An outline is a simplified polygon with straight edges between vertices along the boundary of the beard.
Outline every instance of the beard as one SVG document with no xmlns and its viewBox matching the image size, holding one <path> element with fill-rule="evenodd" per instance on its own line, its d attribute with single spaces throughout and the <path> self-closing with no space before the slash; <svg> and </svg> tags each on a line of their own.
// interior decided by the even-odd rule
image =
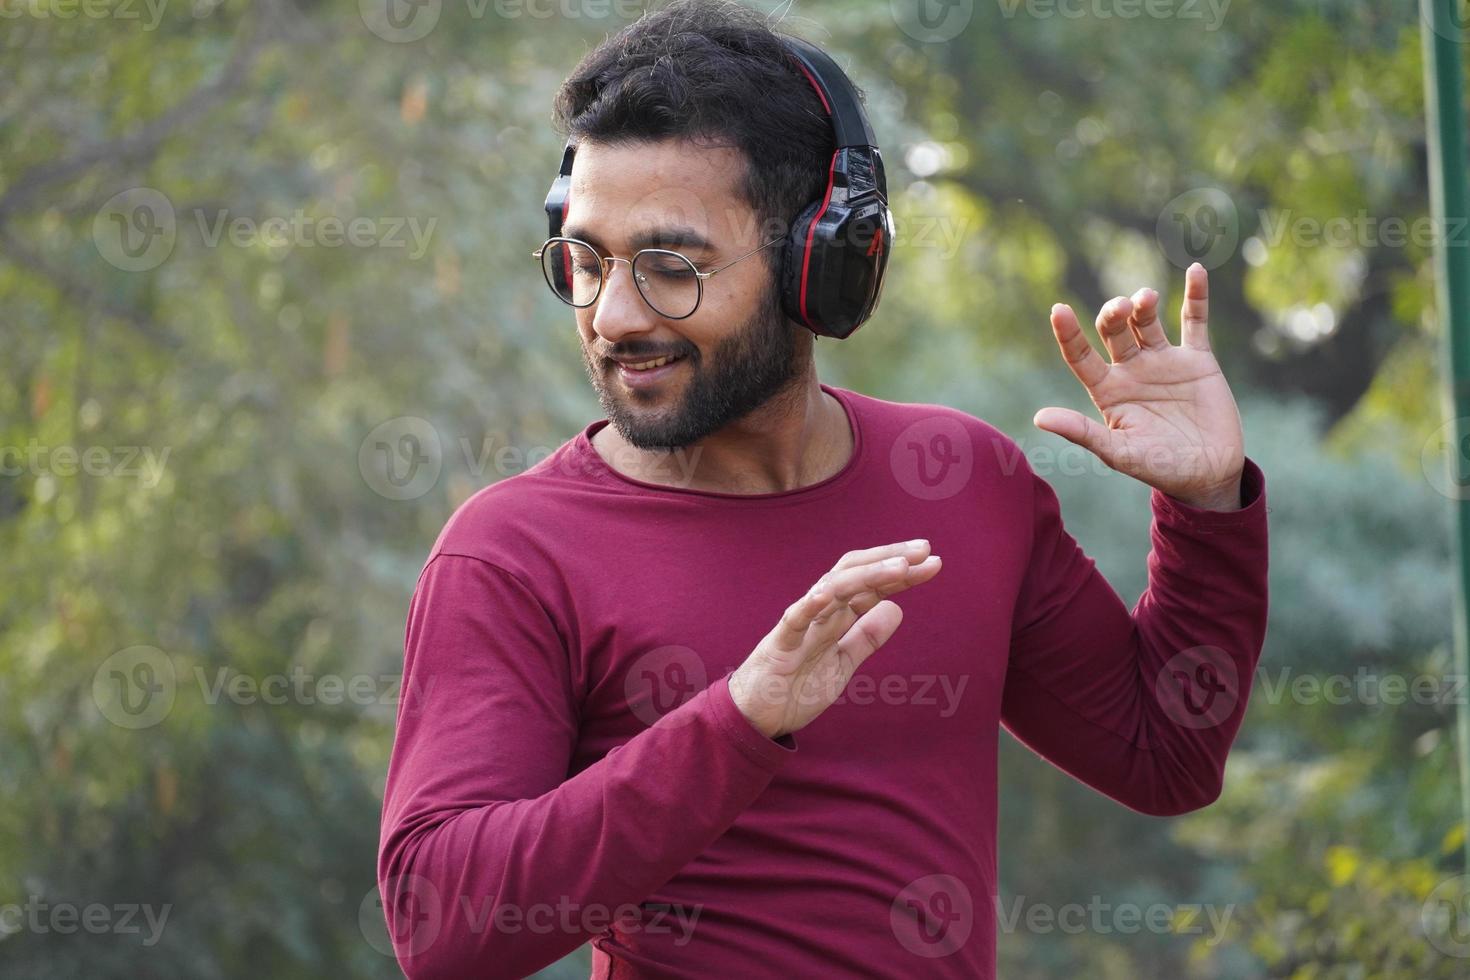
<svg viewBox="0 0 1470 980">
<path fill-rule="evenodd" d="M 797 328 L 785 318 L 776 289 L 770 288 L 756 312 L 735 332 L 719 341 L 707 358 L 690 343 L 680 349 L 655 352 L 681 355 L 691 375 L 677 397 L 662 388 L 649 392 L 625 390 L 616 379 L 611 362 L 596 363 L 585 342 L 582 346 L 585 367 L 606 416 L 626 442 L 642 450 L 682 450 L 742 418 L 788 389 L 801 375 L 811 354 L 798 359 Z M 624 353 L 642 355 L 635 346 Z M 675 402 L 659 409 L 661 402 Z"/>
</svg>

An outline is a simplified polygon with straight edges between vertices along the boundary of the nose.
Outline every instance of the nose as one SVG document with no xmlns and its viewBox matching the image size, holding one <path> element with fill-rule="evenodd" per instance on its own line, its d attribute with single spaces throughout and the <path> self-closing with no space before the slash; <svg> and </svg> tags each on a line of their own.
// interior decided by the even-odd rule
<svg viewBox="0 0 1470 980">
<path fill-rule="evenodd" d="M 614 261 L 609 264 L 602 290 L 593 308 L 592 330 L 610 344 L 618 342 L 621 338 L 651 330 L 658 322 L 657 315 L 643 299 L 633 280 L 631 268 L 628 262 Z"/>
</svg>

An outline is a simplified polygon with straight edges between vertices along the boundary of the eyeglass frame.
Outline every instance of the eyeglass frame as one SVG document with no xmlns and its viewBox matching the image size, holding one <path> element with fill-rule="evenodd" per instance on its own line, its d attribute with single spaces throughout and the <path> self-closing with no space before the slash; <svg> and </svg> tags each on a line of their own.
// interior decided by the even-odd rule
<svg viewBox="0 0 1470 980">
<path fill-rule="evenodd" d="M 696 284 L 696 301 L 689 313 L 675 317 L 658 310 L 645 294 L 635 278 L 635 288 L 643 302 L 660 317 L 671 320 L 682 320 L 693 316 L 701 304 L 704 280 L 785 239 L 786 235 L 780 235 L 718 267 L 707 271 L 700 271 L 699 267 L 683 253 L 671 249 L 653 248 L 642 248 L 630 258 L 608 255 L 599 255 L 597 249 L 587 242 L 566 236 L 552 236 L 530 255 L 538 260 L 548 286 L 560 301 L 576 309 L 587 309 L 598 301 L 610 275 L 608 263 L 623 262 L 629 264 L 631 277 L 634 263 L 645 253 L 672 255 L 682 260 L 693 270 Z M 559 241 L 585 247 L 599 258 L 599 286 L 592 299 L 580 306 L 563 298 L 550 278 L 542 256 L 547 249 Z"/>
</svg>

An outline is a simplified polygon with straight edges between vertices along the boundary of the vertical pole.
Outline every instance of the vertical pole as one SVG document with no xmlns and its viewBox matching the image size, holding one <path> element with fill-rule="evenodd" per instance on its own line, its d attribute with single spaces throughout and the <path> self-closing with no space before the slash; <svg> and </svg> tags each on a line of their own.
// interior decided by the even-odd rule
<svg viewBox="0 0 1470 980">
<path fill-rule="evenodd" d="M 1445 378 L 1447 398 L 1450 484 L 1455 493 L 1457 556 L 1458 569 L 1454 629 L 1454 669 L 1461 679 L 1470 675 L 1470 604 L 1466 604 L 1470 593 L 1470 242 L 1467 238 L 1467 163 L 1462 45 L 1470 36 L 1470 18 L 1457 18 L 1460 0 L 1421 0 L 1430 206 L 1435 229 L 1436 305 L 1445 340 Z M 1470 832 L 1470 705 L 1457 707 L 1458 764 L 1463 817 Z M 1464 846 L 1465 870 L 1470 874 L 1470 836 L 1467 832 Z"/>
</svg>

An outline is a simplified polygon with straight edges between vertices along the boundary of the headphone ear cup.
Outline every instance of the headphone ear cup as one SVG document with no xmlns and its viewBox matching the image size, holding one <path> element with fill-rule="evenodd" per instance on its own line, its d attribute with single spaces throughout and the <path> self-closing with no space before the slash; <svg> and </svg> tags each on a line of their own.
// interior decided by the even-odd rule
<svg viewBox="0 0 1470 980">
<path fill-rule="evenodd" d="M 783 310 L 789 318 L 821 335 L 821 323 L 814 318 L 809 319 L 802 309 L 802 275 L 807 263 L 807 243 L 810 226 L 821 208 L 821 201 L 816 201 L 804 208 L 791 224 L 783 250 L 783 260 L 781 276 L 781 290 Z"/>
</svg>

